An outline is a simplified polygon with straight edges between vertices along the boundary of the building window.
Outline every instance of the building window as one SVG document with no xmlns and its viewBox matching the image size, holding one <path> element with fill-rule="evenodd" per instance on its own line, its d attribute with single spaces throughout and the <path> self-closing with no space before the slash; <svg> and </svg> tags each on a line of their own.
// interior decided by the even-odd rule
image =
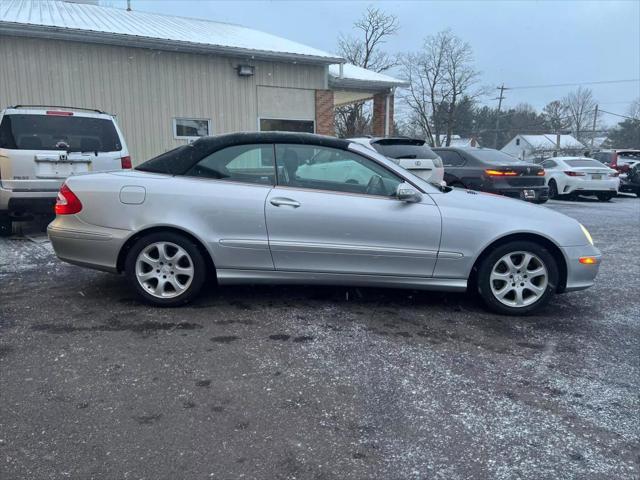
<svg viewBox="0 0 640 480">
<path fill-rule="evenodd" d="M 207 136 L 211 135 L 211 121 L 208 119 L 182 118 L 174 118 L 173 124 L 174 136 L 177 139 L 195 139 L 203 136 Z"/>
<path fill-rule="evenodd" d="M 516 145 L 519 146 L 520 144 L 520 139 L 518 139 L 520 138 L 516 139 Z"/>
<path fill-rule="evenodd" d="M 283 131 L 290 132 L 313 133 L 315 132 L 315 122 L 312 120 L 298 120 L 276 119 L 268 119 L 262 118 L 260 121 L 260 131 Z"/>
</svg>

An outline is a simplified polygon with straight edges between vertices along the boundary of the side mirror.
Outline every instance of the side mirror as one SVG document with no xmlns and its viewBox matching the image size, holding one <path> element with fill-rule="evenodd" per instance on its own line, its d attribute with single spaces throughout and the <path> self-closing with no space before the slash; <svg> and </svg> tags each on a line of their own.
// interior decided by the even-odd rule
<svg viewBox="0 0 640 480">
<path fill-rule="evenodd" d="M 404 182 L 399 184 L 396 191 L 396 196 L 398 200 L 409 203 L 416 203 L 422 200 L 422 194 L 409 184 Z"/>
</svg>

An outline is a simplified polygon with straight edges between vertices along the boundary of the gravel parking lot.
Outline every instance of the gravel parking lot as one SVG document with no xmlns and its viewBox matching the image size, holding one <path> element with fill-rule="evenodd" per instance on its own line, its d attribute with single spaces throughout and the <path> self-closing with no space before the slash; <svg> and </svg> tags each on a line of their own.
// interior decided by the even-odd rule
<svg viewBox="0 0 640 480">
<path fill-rule="evenodd" d="M 551 202 L 547 205 L 585 223 L 605 257 L 597 285 L 589 290 L 557 297 L 540 315 L 524 318 L 496 317 L 465 295 L 394 290 L 300 287 L 228 287 L 212 291 L 187 308 L 158 310 L 140 305 L 121 277 L 59 263 L 42 233 L 0 240 L 0 478 L 5 479 L 363 479 L 574 478 L 631 479 L 640 476 L 640 269 L 637 255 L 640 243 L 640 200 L 626 196 L 605 204 L 589 201 Z"/>
</svg>

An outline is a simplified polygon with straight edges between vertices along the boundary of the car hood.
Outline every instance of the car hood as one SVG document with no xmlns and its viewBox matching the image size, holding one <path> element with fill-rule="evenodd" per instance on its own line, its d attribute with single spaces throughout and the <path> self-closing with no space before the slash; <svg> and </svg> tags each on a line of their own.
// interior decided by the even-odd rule
<svg viewBox="0 0 640 480">
<path fill-rule="evenodd" d="M 543 236 L 559 246 L 581 246 L 589 243 L 579 224 L 576 220 L 546 207 L 507 197 L 486 193 L 454 188 L 450 192 L 430 196 L 442 213 L 443 242 L 445 237 L 468 238 L 476 238 L 482 243 L 488 244 L 498 238 L 515 233 L 529 233 Z"/>
</svg>

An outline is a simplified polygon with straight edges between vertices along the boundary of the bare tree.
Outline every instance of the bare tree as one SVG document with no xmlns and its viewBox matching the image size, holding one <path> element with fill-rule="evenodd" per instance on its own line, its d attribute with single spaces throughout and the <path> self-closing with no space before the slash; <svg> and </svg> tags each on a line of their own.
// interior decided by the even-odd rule
<svg viewBox="0 0 640 480">
<path fill-rule="evenodd" d="M 628 116 L 635 120 L 640 120 L 640 98 L 636 98 L 631 104 L 628 110 Z"/>
<path fill-rule="evenodd" d="M 548 127 L 553 132 L 558 132 L 565 130 L 571 126 L 571 122 L 568 113 L 567 106 L 560 101 L 556 100 L 547 104 L 544 108 L 542 114 Z"/>
<path fill-rule="evenodd" d="M 561 100 L 563 104 L 567 109 L 568 114 L 571 126 L 575 136 L 579 140 L 584 139 L 590 130 L 594 119 L 596 103 L 591 90 L 587 88 L 579 87 L 578 89 L 571 92 Z"/>
<path fill-rule="evenodd" d="M 472 50 L 469 44 L 460 39 L 448 30 L 426 38 L 421 51 L 404 55 L 401 60 L 403 74 L 409 85 L 402 98 L 408 106 L 413 116 L 425 133 L 430 144 L 440 146 L 442 135 L 446 137 L 446 145 L 450 144 L 451 139 L 456 122 L 456 111 L 458 104 L 463 97 L 467 97 L 473 101 L 481 91 L 471 92 L 478 79 L 478 73 L 472 66 Z"/>
<path fill-rule="evenodd" d="M 399 29 L 398 18 L 394 15 L 388 14 L 376 8 L 369 7 L 360 20 L 354 23 L 354 27 L 360 31 L 358 37 L 347 36 L 341 35 L 338 41 L 338 51 L 349 63 L 380 73 L 398 65 L 397 59 L 381 49 L 389 37 L 395 35 Z M 336 131 L 338 136 L 347 137 L 367 133 L 370 128 L 371 118 L 370 112 L 366 111 L 363 101 L 336 108 L 335 117 Z"/>
</svg>

